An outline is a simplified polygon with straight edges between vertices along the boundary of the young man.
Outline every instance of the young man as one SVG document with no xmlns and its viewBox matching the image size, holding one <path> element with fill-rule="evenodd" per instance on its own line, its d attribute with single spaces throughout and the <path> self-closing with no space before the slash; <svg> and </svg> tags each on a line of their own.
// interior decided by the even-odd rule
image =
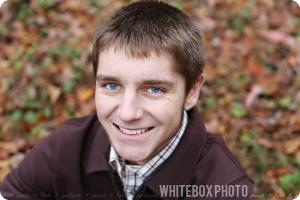
<svg viewBox="0 0 300 200">
<path fill-rule="evenodd" d="M 203 199 L 250 199 L 253 194 L 253 183 L 246 174 L 237 160 L 228 149 L 221 137 L 207 132 L 195 106 L 204 80 L 203 34 L 185 14 L 170 5 L 156 1 L 141 1 L 122 8 L 98 26 L 93 47 L 93 64 L 96 84 L 95 99 L 97 112 L 87 117 L 68 120 L 32 150 L 18 168 L 8 175 L 0 186 L 1 193 L 7 199 L 97 199 L 182 199 L 186 198 Z"/>
</svg>

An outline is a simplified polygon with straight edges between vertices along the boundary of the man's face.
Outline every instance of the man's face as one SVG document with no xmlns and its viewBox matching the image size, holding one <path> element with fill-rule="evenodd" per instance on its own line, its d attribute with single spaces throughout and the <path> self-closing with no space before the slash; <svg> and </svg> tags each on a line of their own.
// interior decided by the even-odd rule
<svg viewBox="0 0 300 200">
<path fill-rule="evenodd" d="M 168 144 L 175 135 L 181 123 L 181 119 L 185 101 L 185 81 L 183 76 L 174 71 L 169 56 L 163 55 L 157 56 L 153 51 L 148 58 L 128 58 L 125 53 L 124 49 L 115 51 L 112 47 L 106 51 L 101 53 L 99 59 L 96 83 L 95 99 L 98 117 L 116 151 L 121 156 L 132 164 L 137 164 L 144 165 Z"/>
</svg>

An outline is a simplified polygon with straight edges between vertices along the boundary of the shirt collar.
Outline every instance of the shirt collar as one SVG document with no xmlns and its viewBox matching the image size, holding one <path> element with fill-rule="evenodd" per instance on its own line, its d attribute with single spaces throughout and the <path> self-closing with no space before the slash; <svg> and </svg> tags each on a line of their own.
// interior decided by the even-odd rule
<svg viewBox="0 0 300 200">
<path fill-rule="evenodd" d="M 139 176 L 143 179 L 145 179 L 151 175 L 172 153 L 175 149 L 179 142 L 185 130 L 188 120 L 188 116 L 185 110 L 181 126 L 178 131 L 176 135 L 174 137 L 164 149 L 162 150 L 147 163 L 143 166 L 137 165 L 126 165 L 125 163 L 125 159 L 119 156 L 113 146 L 111 144 L 109 159 L 109 163 L 119 174 L 120 176 L 123 172 L 123 170 L 129 170 L 133 172 L 138 172 Z"/>
</svg>

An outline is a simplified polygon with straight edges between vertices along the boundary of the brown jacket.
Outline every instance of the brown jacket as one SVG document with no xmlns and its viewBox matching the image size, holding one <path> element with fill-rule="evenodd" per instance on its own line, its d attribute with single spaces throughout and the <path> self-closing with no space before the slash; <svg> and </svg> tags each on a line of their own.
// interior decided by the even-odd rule
<svg viewBox="0 0 300 200">
<path fill-rule="evenodd" d="M 1 195 L 7 199 L 91 199 L 124 199 L 122 185 L 118 176 L 108 163 L 110 145 L 106 134 L 97 117 L 96 113 L 89 116 L 67 120 L 55 131 L 34 147 L 18 167 L 5 177 L 4 181 L 0 186 Z M 196 199 L 256 199 L 250 198 L 253 193 L 253 181 L 248 177 L 235 157 L 226 146 L 222 138 L 215 134 L 207 133 L 197 109 L 195 107 L 188 111 L 189 119 L 184 135 L 174 152 L 161 166 L 150 179 L 146 180 L 135 194 L 134 199 L 159 199 L 172 200 L 185 198 Z M 168 188 L 168 191 L 162 190 Z"/>
</svg>

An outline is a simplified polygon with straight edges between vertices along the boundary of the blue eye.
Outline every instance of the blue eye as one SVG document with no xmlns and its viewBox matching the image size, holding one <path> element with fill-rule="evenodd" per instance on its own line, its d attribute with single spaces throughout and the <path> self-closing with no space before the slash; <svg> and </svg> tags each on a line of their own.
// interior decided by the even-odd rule
<svg viewBox="0 0 300 200">
<path fill-rule="evenodd" d="M 113 84 L 108 84 L 107 83 L 106 88 L 110 90 L 115 90 L 119 88 L 120 87 L 116 84 L 112 83 Z"/>
<path fill-rule="evenodd" d="M 153 88 L 148 88 L 150 89 L 146 90 L 152 93 L 159 93 L 161 90 L 157 88 L 151 87 Z"/>
</svg>

